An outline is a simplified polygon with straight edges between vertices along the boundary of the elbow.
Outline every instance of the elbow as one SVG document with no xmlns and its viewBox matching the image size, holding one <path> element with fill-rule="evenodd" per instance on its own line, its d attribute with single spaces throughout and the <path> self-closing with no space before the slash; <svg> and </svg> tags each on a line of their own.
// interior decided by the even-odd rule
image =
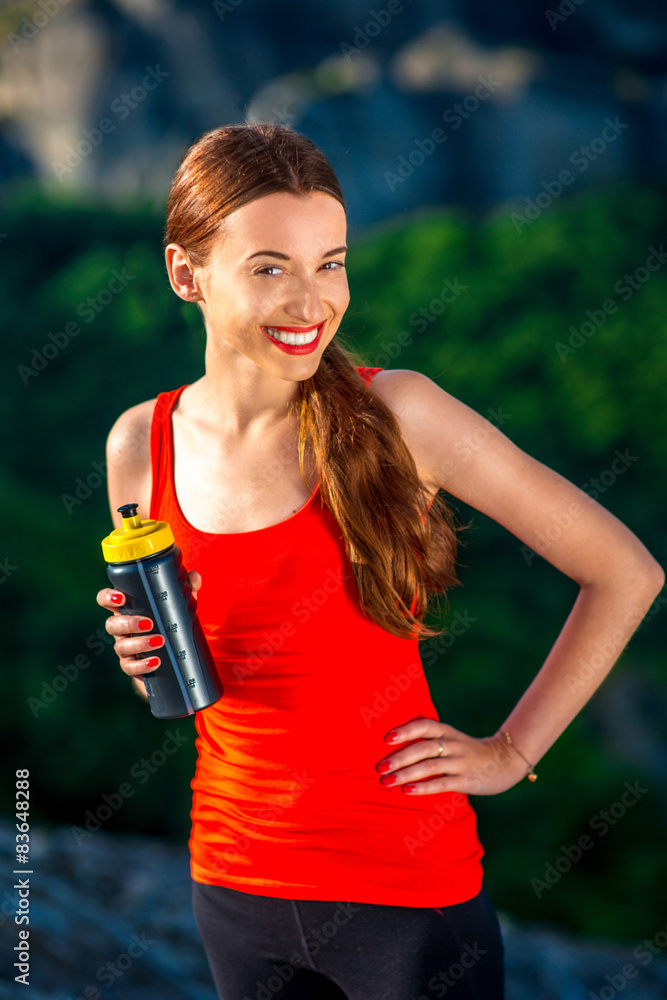
<svg viewBox="0 0 667 1000">
<path fill-rule="evenodd" d="M 654 559 L 652 559 L 649 574 L 649 580 L 652 588 L 653 600 L 659 595 L 663 588 L 665 583 L 665 572 L 662 566 Z"/>
<path fill-rule="evenodd" d="M 665 572 L 663 567 L 647 552 L 646 557 L 640 562 L 632 576 L 633 590 L 637 597 L 644 601 L 647 607 L 651 606 L 664 587 L 665 581 Z"/>
</svg>

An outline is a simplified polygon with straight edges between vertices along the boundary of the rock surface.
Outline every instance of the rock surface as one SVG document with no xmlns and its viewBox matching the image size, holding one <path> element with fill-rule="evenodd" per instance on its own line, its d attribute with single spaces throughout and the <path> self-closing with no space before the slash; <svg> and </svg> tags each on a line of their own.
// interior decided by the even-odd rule
<svg viewBox="0 0 667 1000">
<path fill-rule="evenodd" d="M 14 982 L 14 947 L 18 942 L 18 928 L 13 920 L 18 898 L 12 890 L 15 840 L 15 826 L 7 820 L 0 822 L 0 855 L 5 876 L 0 907 L 0 998 L 36 1000 L 112 1000 L 217 1000 L 191 907 L 188 848 L 165 843 L 157 838 L 96 832 L 78 846 L 69 827 L 36 827 L 31 830 L 30 985 L 24 988 Z M 505 912 L 498 912 L 506 947 L 507 1000 L 610 1000 L 621 993 L 624 1000 L 663 1000 L 667 995 L 667 959 L 658 955 L 642 962 L 633 953 L 635 945 L 622 946 L 581 940 L 550 926 L 518 922 Z"/>
</svg>

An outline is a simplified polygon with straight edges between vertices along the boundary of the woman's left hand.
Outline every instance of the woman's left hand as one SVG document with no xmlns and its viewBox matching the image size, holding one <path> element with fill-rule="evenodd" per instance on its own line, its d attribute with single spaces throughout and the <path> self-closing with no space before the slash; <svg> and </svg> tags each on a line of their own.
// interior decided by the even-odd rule
<svg viewBox="0 0 667 1000">
<path fill-rule="evenodd" d="M 497 794 L 511 788 L 526 776 L 528 767 L 520 755 L 507 744 L 499 732 L 492 737 L 474 738 L 441 721 L 421 717 L 394 728 L 383 737 L 391 748 L 410 741 L 417 741 L 385 757 L 376 765 L 382 785 L 399 788 L 406 794 L 419 795 L 446 792 L 485 795 Z M 391 740 L 387 738 L 395 732 L 398 738 Z M 391 768 L 386 768 L 386 762 L 391 762 Z M 439 754 L 440 743 L 444 751 Z"/>
</svg>

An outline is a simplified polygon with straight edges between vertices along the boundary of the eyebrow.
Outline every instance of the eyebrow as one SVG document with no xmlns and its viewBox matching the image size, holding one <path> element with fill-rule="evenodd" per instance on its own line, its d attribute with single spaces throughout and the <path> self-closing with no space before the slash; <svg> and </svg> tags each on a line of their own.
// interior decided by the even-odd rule
<svg viewBox="0 0 667 1000">
<path fill-rule="evenodd" d="M 283 260 L 290 260 L 291 258 L 287 255 L 281 252 L 272 250 L 262 250 L 252 254 L 246 259 L 249 260 L 258 256 L 265 256 L 272 257 Z M 328 251 L 321 256 L 324 258 L 330 257 L 348 250 L 347 246 L 344 245 Z"/>
</svg>

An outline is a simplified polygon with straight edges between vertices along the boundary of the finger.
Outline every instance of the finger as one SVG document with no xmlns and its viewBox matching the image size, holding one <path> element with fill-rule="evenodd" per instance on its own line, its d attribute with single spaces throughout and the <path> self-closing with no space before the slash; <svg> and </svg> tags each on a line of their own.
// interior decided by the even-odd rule
<svg viewBox="0 0 667 1000">
<path fill-rule="evenodd" d="M 143 656 L 146 655 L 154 654 L 165 646 L 165 639 L 160 635 L 151 635 L 149 636 L 139 636 L 117 637 L 114 646 L 115 651 L 120 659 L 128 659 L 135 658 L 139 655 Z"/>
<path fill-rule="evenodd" d="M 423 760 L 434 759 L 438 760 L 460 757 L 465 750 L 460 740 L 435 737 L 426 740 L 420 739 L 412 743 L 407 747 L 402 749 L 378 762 L 375 769 L 382 773 L 392 772 Z"/>
<path fill-rule="evenodd" d="M 451 737 L 460 735 L 459 731 L 439 720 L 420 717 L 396 727 L 384 735 L 385 741 L 391 745 L 395 745 L 412 740 L 427 738 Z"/>
<path fill-rule="evenodd" d="M 125 602 L 125 596 L 122 592 L 109 588 L 105 588 L 97 593 L 96 600 L 99 605 L 110 610 L 115 610 L 122 606 Z"/>
<path fill-rule="evenodd" d="M 422 779 L 437 777 L 445 775 L 459 775 L 464 767 L 461 757 L 452 757 L 444 758 L 440 756 L 423 759 L 383 774 L 380 780 L 383 785 L 402 785 Z"/>
<path fill-rule="evenodd" d="M 105 620 L 105 629 L 109 634 L 117 636 L 124 636 L 130 634 L 140 634 L 150 632 L 153 628 L 153 623 L 151 619 L 141 615 L 137 616 L 117 614 Z"/>
<path fill-rule="evenodd" d="M 463 794 L 467 794 L 462 787 L 462 779 L 460 775 L 446 775 L 435 778 L 413 782 L 401 786 L 401 793 L 409 796 L 424 795 L 429 795 L 446 792 L 457 792 Z"/>
<path fill-rule="evenodd" d="M 151 673 L 160 666 L 160 659 L 156 656 L 151 656 L 143 659 L 130 656 L 119 656 L 121 669 L 129 676 L 134 677 L 147 673 Z"/>
</svg>

